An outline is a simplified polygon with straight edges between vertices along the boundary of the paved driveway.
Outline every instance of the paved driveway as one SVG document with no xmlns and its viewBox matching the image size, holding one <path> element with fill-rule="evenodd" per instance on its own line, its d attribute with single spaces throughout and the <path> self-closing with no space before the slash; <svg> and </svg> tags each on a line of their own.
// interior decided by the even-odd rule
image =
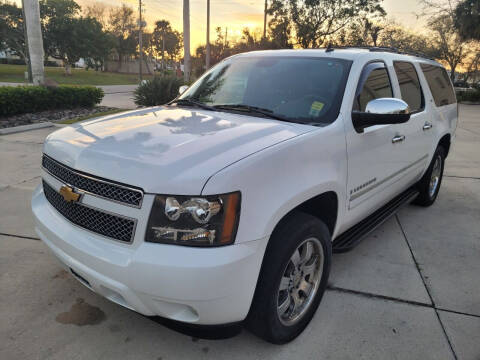
<svg viewBox="0 0 480 360">
<path fill-rule="evenodd" d="M 200 340 L 178 333 L 95 295 L 64 271 L 35 234 L 29 208 L 30 193 L 38 183 L 42 143 L 51 128 L 0 137 L 0 359 L 210 359 L 471 359 L 480 360 L 480 106 L 462 106 L 460 110 L 461 119 L 457 132 L 457 141 L 447 161 L 446 174 L 437 203 L 429 209 L 408 206 L 382 226 L 350 253 L 334 256 L 330 286 L 313 321 L 298 339 L 284 346 L 276 346 L 263 342 L 246 331 L 235 337 L 225 340 Z"/>
</svg>

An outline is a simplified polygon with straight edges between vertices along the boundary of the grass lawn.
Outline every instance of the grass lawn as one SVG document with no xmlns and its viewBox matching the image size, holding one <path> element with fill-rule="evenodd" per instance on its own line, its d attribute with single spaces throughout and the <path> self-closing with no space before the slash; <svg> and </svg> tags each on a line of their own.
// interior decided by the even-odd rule
<svg viewBox="0 0 480 360">
<path fill-rule="evenodd" d="M 138 84 L 138 75 L 134 74 L 127 74 L 103 72 L 97 72 L 91 69 L 87 71 L 84 69 L 72 69 L 72 76 L 64 76 L 64 68 L 60 67 L 45 67 L 46 78 L 52 79 L 61 84 L 84 85 L 129 85 Z M 24 73 L 26 70 L 26 66 L 20 65 L 12 65 L 0 64 L 0 82 L 14 82 L 21 83 L 25 82 Z M 144 75 L 144 79 L 148 79 L 153 76 Z"/>
<path fill-rule="evenodd" d="M 113 109 L 111 110 L 110 110 L 93 114 L 70 119 L 60 122 L 62 124 L 72 124 L 76 122 L 91 119 L 122 112 L 128 111 L 130 110 L 120 109 Z"/>
</svg>

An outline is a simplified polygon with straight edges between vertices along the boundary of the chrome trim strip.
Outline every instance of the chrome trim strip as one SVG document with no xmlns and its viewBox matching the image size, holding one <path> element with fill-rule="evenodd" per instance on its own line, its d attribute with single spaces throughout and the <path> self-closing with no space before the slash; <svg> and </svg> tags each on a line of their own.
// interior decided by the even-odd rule
<svg viewBox="0 0 480 360">
<path fill-rule="evenodd" d="M 378 182 L 367 188 L 352 195 L 349 200 L 352 201 L 365 194 L 381 185 L 395 177 L 403 172 L 416 165 L 422 162 L 423 160 L 428 159 L 428 154 L 426 154 L 426 155 L 405 167 L 399 170 Z"/>
<path fill-rule="evenodd" d="M 136 192 L 141 193 L 142 197 L 138 206 L 136 205 L 130 204 L 113 199 L 96 194 L 82 189 L 74 185 L 68 183 L 61 179 L 57 176 L 53 174 L 47 169 L 42 165 L 42 169 L 44 170 L 53 177 L 64 184 L 82 192 L 83 194 L 87 194 L 113 202 L 126 206 L 140 209 L 143 203 L 144 194 L 143 190 L 138 189 L 108 181 L 97 178 L 92 176 L 86 175 L 75 170 L 69 167 L 64 165 L 47 155 L 43 154 L 46 157 L 57 164 L 59 166 L 79 176 L 95 181 L 114 186 L 128 190 Z"/>
<path fill-rule="evenodd" d="M 113 216 L 122 218 L 128 220 L 133 221 L 134 225 L 133 224 L 132 235 L 129 241 L 124 241 L 113 238 L 96 232 L 76 224 L 71 221 L 66 217 L 47 199 L 46 199 L 50 206 L 66 220 L 70 223 L 76 227 L 107 239 L 116 241 L 123 244 L 132 244 L 135 236 L 138 219 L 133 218 L 123 215 L 111 212 L 110 211 L 95 207 L 87 204 L 76 202 L 77 205 L 92 209 Z M 45 179 L 41 179 L 44 181 L 56 192 L 59 194 L 55 187 L 50 184 Z M 42 187 L 42 192 L 44 192 L 43 189 L 43 184 Z M 46 198 L 45 192 L 44 194 L 45 198 Z"/>
</svg>

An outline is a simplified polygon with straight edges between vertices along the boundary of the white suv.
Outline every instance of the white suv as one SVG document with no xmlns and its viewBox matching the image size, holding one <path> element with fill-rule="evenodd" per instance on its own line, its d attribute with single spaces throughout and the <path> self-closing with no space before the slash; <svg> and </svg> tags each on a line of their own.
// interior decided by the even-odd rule
<svg viewBox="0 0 480 360">
<path fill-rule="evenodd" d="M 156 315 L 185 323 L 204 325 L 237 324 L 244 321 L 254 333 L 273 343 L 284 343 L 298 336 L 314 315 L 327 285 L 333 251 L 347 251 L 404 203 L 412 201 L 425 207 L 436 201 L 444 166 L 457 123 L 457 106 L 453 87 L 443 66 L 431 60 L 380 49 L 331 49 L 265 51 L 236 55 L 217 64 L 170 104 L 79 123 L 54 132 L 45 140 L 41 186 L 36 189 L 32 201 L 37 233 L 73 275 L 92 290 L 117 303 L 146 315 Z"/>
</svg>

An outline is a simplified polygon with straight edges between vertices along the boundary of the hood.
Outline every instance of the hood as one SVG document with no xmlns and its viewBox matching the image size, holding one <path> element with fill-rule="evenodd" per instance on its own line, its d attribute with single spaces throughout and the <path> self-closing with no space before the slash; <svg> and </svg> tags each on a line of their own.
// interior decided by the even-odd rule
<svg viewBox="0 0 480 360">
<path fill-rule="evenodd" d="M 45 153 L 60 162 L 73 168 L 87 173 L 141 188 L 146 192 L 169 194 L 200 194 L 202 189 L 208 178 L 218 171 L 239 160 L 272 145 L 313 130 L 312 126 L 288 123 L 268 119 L 221 112 L 188 109 L 175 107 L 157 107 L 133 111 L 118 115 L 114 115 L 69 126 L 50 134 L 47 138 L 44 147 Z"/>
</svg>

